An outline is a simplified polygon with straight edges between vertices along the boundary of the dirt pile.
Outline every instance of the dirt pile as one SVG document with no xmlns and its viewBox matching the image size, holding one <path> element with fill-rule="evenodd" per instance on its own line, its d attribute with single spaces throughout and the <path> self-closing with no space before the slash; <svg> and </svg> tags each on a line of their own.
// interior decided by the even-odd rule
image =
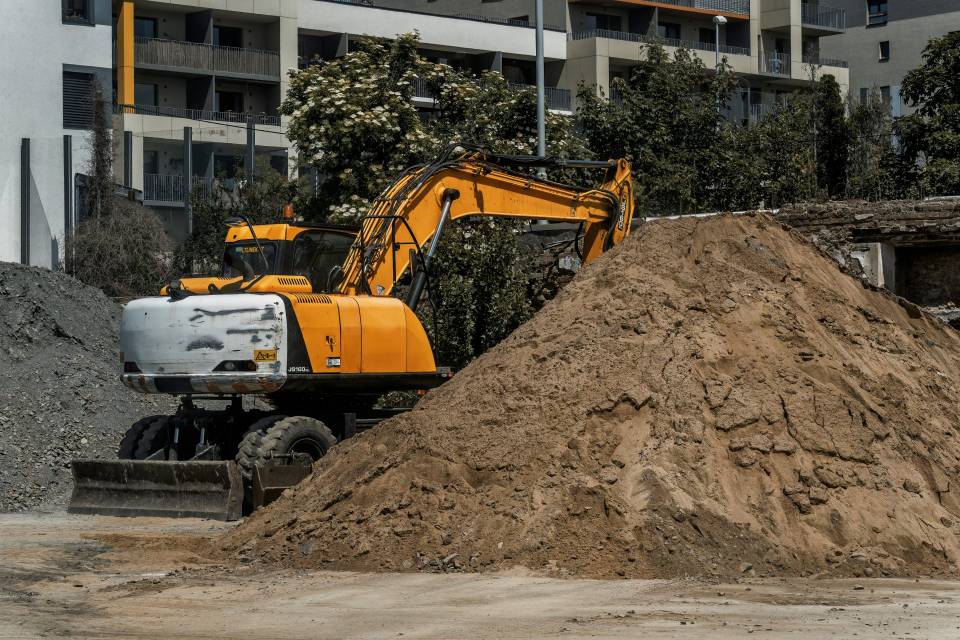
<svg viewBox="0 0 960 640">
<path fill-rule="evenodd" d="M 46 503 L 63 504 L 71 491 L 69 461 L 75 457 L 113 458 L 122 435 L 133 421 L 145 415 L 167 410 L 167 402 L 135 394 L 121 385 L 118 374 L 117 329 L 120 307 L 97 289 L 86 286 L 64 274 L 8 263 L 0 263 L 0 511 L 20 510 Z"/>
<path fill-rule="evenodd" d="M 960 335 L 945 325 L 844 274 L 826 254 L 766 216 L 725 216 L 649 223 L 641 226 L 630 240 L 587 268 L 534 318 L 407 413 L 342 444 L 318 464 L 309 479 L 220 541 L 227 554 L 246 560 L 365 570 L 491 570 L 519 566 L 554 575 L 652 577 L 810 574 L 816 572 L 852 575 L 956 574 L 960 552 Z"/>
</svg>

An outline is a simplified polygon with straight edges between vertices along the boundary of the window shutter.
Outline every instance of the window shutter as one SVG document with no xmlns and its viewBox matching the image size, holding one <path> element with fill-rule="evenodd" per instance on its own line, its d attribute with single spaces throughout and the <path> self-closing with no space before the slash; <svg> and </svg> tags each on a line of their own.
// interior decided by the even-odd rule
<svg viewBox="0 0 960 640">
<path fill-rule="evenodd" d="M 68 129 L 93 129 L 93 75 L 73 72 L 63 72 L 63 128 Z"/>
</svg>

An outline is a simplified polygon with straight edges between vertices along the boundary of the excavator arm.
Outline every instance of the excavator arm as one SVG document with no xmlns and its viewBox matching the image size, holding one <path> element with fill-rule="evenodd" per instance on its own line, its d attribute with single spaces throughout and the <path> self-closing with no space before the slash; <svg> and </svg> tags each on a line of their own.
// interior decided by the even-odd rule
<svg viewBox="0 0 960 640">
<path fill-rule="evenodd" d="M 383 192 L 363 221 L 361 231 L 344 263 L 340 292 L 347 294 L 390 295 L 397 281 L 415 260 L 413 282 L 407 300 L 415 304 L 423 287 L 425 275 L 445 225 L 461 217 L 482 216 L 579 223 L 583 225 L 583 262 L 590 262 L 608 248 L 621 242 L 629 233 L 633 209 L 633 198 L 630 167 L 624 159 L 602 162 L 571 161 L 490 155 L 481 151 L 470 151 L 453 158 L 409 170 Z M 606 168 L 605 178 L 598 188 L 580 188 L 540 179 L 519 170 L 535 166 L 556 166 Z"/>
</svg>

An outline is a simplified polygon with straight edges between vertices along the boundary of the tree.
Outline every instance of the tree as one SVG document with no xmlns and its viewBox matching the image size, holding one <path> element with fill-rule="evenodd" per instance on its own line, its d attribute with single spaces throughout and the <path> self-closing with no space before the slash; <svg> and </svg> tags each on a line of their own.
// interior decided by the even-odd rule
<svg viewBox="0 0 960 640">
<path fill-rule="evenodd" d="M 406 167 L 431 160 L 451 144 L 464 142 L 483 146 L 497 152 L 527 154 L 536 150 L 536 100 L 532 91 L 511 87 L 499 73 L 474 74 L 427 61 L 417 54 L 418 37 L 407 33 L 394 41 L 363 40 L 358 47 L 337 61 L 319 63 L 291 74 L 291 88 L 281 110 L 292 117 L 287 135 L 298 149 L 300 161 L 317 173 L 320 188 L 310 208 L 304 211 L 312 218 L 357 223 L 381 191 Z M 537 275 L 530 272 L 526 249 L 518 242 L 519 223 L 502 220 L 467 220 L 448 227 L 442 239 L 433 272 L 431 292 L 416 311 L 435 330 L 439 362 L 460 366 L 501 339 L 531 315 L 527 292 Z M 547 112 L 548 154 L 567 157 L 587 155 L 586 147 L 579 141 L 568 118 Z M 415 87 L 422 95 L 433 95 L 434 106 L 429 117 L 421 118 L 412 102 Z M 552 179 L 574 179 L 568 172 L 552 171 Z M 439 311 L 434 324 L 432 307 Z"/>
<path fill-rule="evenodd" d="M 872 91 L 864 102 L 849 105 L 849 126 L 850 134 L 847 171 L 848 181 L 846 191 L 846 197 L 875 200 L 901 196 L 898 186 L 902 180 L 897 175 L 897 154 L 893 141 L 893 123 L 889 103 L 876 91 Z"/>
<path fill-rule="evenodd" d="M 662 46 L 654 44 L 646 47 L 646 56 L 632 71 L 628 80 L 614 79 L 613 88 L 621 96 L 622 106 L 610 103 L 592 87 L 582 86 L 578 94 L 580 125 L 588 146 L 593 149 L 602 149 L 611 157 L 623 155 L 631 160 L 637 183 L 638 205 L 641 211 L 653 213 L 684 213 L 698 210 L 713 202 L 719 181 L 716 173 L 721 129 L 724 125 L 721 112 L 735 84 L 735 77 L 728 65 L 722 65 L 718 73 L 707 70 L 700 58 L 682 47 L 671 57 Z"/>
<path fill-rule="evenodd" d="M 903 160 L 919 165 L 921 189 L 930 194 L 960 194 L 960 31 L 954 31 L 942 37 L 930 40 L 923 53 L 923 65 L 907 73 L 901 85 L 901 94 L 908 105 L 917 109 L 915 113 L 898 119 L 893 128 L 900 142 Z"/>
<path fill-rule="evenodd" d="M 170 274 L 169 239 L 160 221 L 155 214 L 137 203 L 117 196 L 114 178 L 114 151 L 112 134 L 102 88 L 96 82 L 92 96 L 93 124 L 88 172 L 87 215 L 65 238 L 64 263 L 67 272 L 87 284 L 98 287 L 110 296 L 127 297 L 156 293 Z"/>
<path fill-rule="evenodd" d="M 841 97 L 840 87 L 833 75 L 823 75 L 816 83 L 813 96 L 813 106 L 814 112 L 813 125 L 816 132 L 815 145 L 818 184 L 830 197 L 842 196 L 845 190 L 849 140 L 850 136 L 845 107 Z"/>
</svg>

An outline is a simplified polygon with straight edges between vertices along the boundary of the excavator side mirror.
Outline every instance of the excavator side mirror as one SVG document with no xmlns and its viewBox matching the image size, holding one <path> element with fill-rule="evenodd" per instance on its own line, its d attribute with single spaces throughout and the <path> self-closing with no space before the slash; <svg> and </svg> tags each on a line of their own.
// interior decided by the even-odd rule
<svg viewBox="0 0 960 640">
<path fill-rule="evenodd" d="M 231 227 L 246 225 L 248 223 L 242 218 L 236 216 L 227 218 L 224 222 L 226 226 Z"/>
</svg>

